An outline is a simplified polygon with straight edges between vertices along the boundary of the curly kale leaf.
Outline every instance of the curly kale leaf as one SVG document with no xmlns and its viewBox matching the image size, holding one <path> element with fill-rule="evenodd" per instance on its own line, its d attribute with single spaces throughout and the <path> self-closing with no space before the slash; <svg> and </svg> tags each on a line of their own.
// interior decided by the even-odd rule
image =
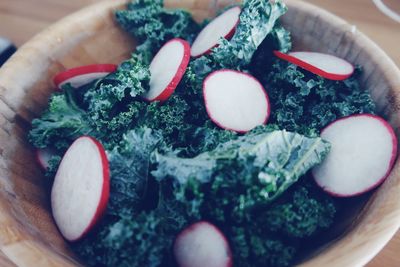
<svg viewBox="0 0 400 267">
<path fill-rule="evenodd" d="M 108 153 L 110 163 L 111 179 L 110 201 L 105 215 L 97 229 L 73 247 L 77 254 L 91 266 L 159 266 L 168 260 L 169 250 L 177 234 L 187 223 L 184 211 L 170 194 L 169 188 L 162 185 L 149 185 L 154 183 L 148 175 L 149 171 L 149 159 L 151 152 L 155 149 L 168 149 L 162 141 L 161 134 L 148 128 L 138 128 L 125 134 L 122 140 L 114 150 Z M 155 201 L 155 205 L 148 205 L 147 200 Z"/>
<path fill-rule="evenodd" d="M 240 22 L 237 27 L 234 35 L 231 40 L 221 39 L 219 46 L 213 49 L 212 54 L 213 60 L 219 64 L 222 68 L 235 69 L 242 69 L 249 65 L 255 52 L 268 35 L 272 34 L 274 38 L 276 38 L 279 45 L 279 48 L 286 52 L 291 47 L 290 38 L 288 38 L 288 33 L 280 26 L 275 30 L 278 20 L 282 15 L 286 13 L 287 9 L 286 5 L 280 0 L 274 1 L 250 0 L 246 0 L 243 4 L 242 12 L 240 15 Z"/>
<path fill-rule="evenodd" d="M 181 155 L 192 156 L 215 148 L 220 143 L 231 139 L 235 137 L 236 133 L 219 129 L 209 120 L 204 107 L 203 96 L 190 91 L 187 87 L 185 92 L 181 86 L 175 92 L 168 100 L 162 103 L 154 102 L 146 106 L 141 113 L 141 115 L 135 123 L 135 127 L 144 126 L 155 129 L 159 129 L 162 133 L 165 142 L 174 148 L 181 151 Z"/>
<path fill-rule="evenodd" d="M 218 128 L 209 120 L 204 123 L 204 126 L 192 127 L 185 132 L 180 135 L 180 139 L 176 141 L 178 141 L 178 145 L 181 149 L 180 156 L 187 157 L 193 157 L 201 153 L 215 149 L 219 144 L 226 142 L 233 139 L 237 138 L 238 134 L 232 131 L 224 130 Z"/>
<path fill-rule="evenodd" d="M 314 133 L 317 133 L 329 123 L 339 118 L 353 114 L 364 113 L 375 113 L 375 105 L 369 93 L 361 89 L 358 80 L 361 70 L 358 68 L 351 78 L 343 81 L 336 81 L 328 80 L 303 70 L 292 64 L 278 60 L 273 66 L 271 73 L 259 77 L 263 82 L 268 92 L 269 97 L 271 101 L 271 109 L 275 111 L 271 113 L 270 122 L 278 124 L 281 128 L 305 134 L 312 129 Z"/>
<path fill-rule="evenodd" d="M 90 119 L 92 126 L 96 131 L 102 140 L 106 143 L 117 143 L 122 133 L 126 132 L 140 117 L 142 111 L 149 105 L 138 97 L 147 91 L 149 87 L 150 73 L 148 67 L 137 56 L 133 55 L 130 59 L 124 62 L 118 67 L 117 71 L 107 76 L 98 82 L 84 94 L 84 101 L 87 106 L 87 113 Z"/>
<path fill-rule="evenodd" d="M 327 228 L 332 225 L 334 216 L 336 212 L 334 204 L 331 198 L 325 194 L 317 193 L 315 188 L 309 184 L 297 186 L 294 191 L 288 192 L 283 198 L 284 200 L 274 204 L 267 210 L 259 215 L 265 220 L 264 225 L 272 232 L 279 232 L 290 237 L 301 238 L 309 237 L 322 230 Z M 306 177 L 310 179 L 312 177 Z"/>
<path fill-rule="evenodd" d="M 247 267 L 254 266 L 288 266 L 292 265 L 295 258 L 301 247 L 302 241 L 311 236 L 317 236 L 320 232 L 329 228 L 332 224 L 336 211 L 333 200 L 314 184 L 305 181 L 311 177 L 306 177 L 300 182 L 295 185 L 278 199 L 266 208 L 261 208 L 256 210 L 250 215 L 246 219 L 243 223 L 239 224 L 228 225 L 224 230 L 227 234 L 233 252 L 235 265 Z"/>
<path fill-rule="evenodd" d="M 291 40 L 290 33 L 286 29 L 279 25 L 276 25 L 273 30 L 271 34 L 266 37 L 257 50 L 254 54 L 249 67 L 249 71 L 254 75 L 258 77 L 264 77 L 268 73 L 272 72 L 272 66 L 276 58 L 276 57 L 272 51 L 279 50 L 286 53 L 291 49 Z"/>
<path fill-rule="evenodd" d="M 276 25 L 273 29 L 271 34 L 272 34 L 273 49 L 275 50 L 279 50 L 284 53 L 291 51 L 292 45 L 290 32 L 280 25 Z"/>
<path fill-rule="evenodd" d="M 240 21 L 231 40 L 221 39 L 219 46 L 213 49 L 211 54 L 202 56 L 191 61 L 185 76 L 186 82 L 189 88 L 201 92 L 202 84 L 205 77 L 213 71 L 224 68 L 229 69 L 247 70 L 250 66 L 253 60 L 253 56 L 257 56 L 259 62 L 266 65 L 265 59 L 269 60 L 273 58 L 272 51 L 278 49 L 286 53 L 291 47 L 290 33 L 278 24 L 278 20 L 288 9 L 281 0 L 275 1 L 251 0 L 247 0 L 243 2 L 242 12 L 240 15 Z"/>
<path fill-rule="evenodd" d="M 115 266 L 128 267 L 135 267 L 144 266 L 155 267 L 168 264 L 169 260 L 167 256 L 177 234 L 185 224 L 187 222 L 178 214 L 169 214 L 169 216 L 163 216 L 156 211 L 150 211 L 132 215 L 126 215 L 116 218 L 106 218 L 96 231 L 83 240 L 73 246 L 74 251 L 90 266 L 109 267 Z"/>
<path fill-rule="evenodd" d="M 51 178 L 55 177 L 57 171 L 62 158 L 60 155 L 53 155 L 48 162 L 49 167 L 46 169 L 45 176 L 49 178 Z"/>
<path fill-rule="evenodd" d="M 292 263 L 297 251 L 298 243 L 296 242 L 286 240 L 272 235 L 262 227 L 262 226 L 255 215 L 253 219 L 248 221 L 246 225 L 242 225 L 234 226 L 227 230 L 227 234 L 233 254 L 233 260 L 236 266 L 247 267 L 259 266 L 268 267 L 277 267 L 290 266 Z"/>
<path fill-rule="evenodd" d="M 32 129 L 28 135 L 29 140 L 35 147 L 44 148 L 51 146 L 59 150 L 66 150 L 72 142 L 77 138 L 83 135 L 88 135 L 93 133 L 88 114 L 82 109 L 78 105 L 73 94 L 75 89 L 70 86 L 64 86 L 64 93 L 59 93 L 53 94 L 49 101 L 49 108 L 43 113 L 41 117 L 33 120 L 32 123 Z"/>
<path fill-rule="evenodd" d="M 193 158 L 180 158 L 173 155 L 162 155 L 155 152 L 151 161 L 158 166 L 151 174 L 160 181 L 172 177 L 184 187 L 187 182 L 202 184 L 199 192 L 208 192 L 206 198 L 202 193 L 198 195 L 189 188 L 184 188 L 184 192 L 188 197 L 186 203 L 190 206 L 190 201 L 204 202 L 203 208 L 208 211 L 204 214 L 222 222 L 226 220 L 241 221 L 249 211 L 261 205 L 266 205 L 280 195 L 312 167 L 320 163 L 329 151 L 330 146 L 320 138 L 308 138 L 295 133 L 291 133 L 284 131 L 273 131 L 259 134 L 251 133 L 220 145 L 212 151 L 203 153 Z"/>
<path fill-rule="evenodd" d="M 181 38 L 191 42 L 197 34 L 199 30 L 199 26 L 192 18 L 191 14 L 183 10 L 168 10 L 163 7 L 163 0 L 135 0 L 127 5 L 127 10 L 116 10 L 115 15 L 116 19 L 119 24 L 124 30 L 133 35 L 138 42 L 137 53 L 145 62 L 149 63 L 153 56 L 165 42 L 173 38 Z"/>
<path fill-rule="evenodd" d="M 123 135 L 122 139 L 118 146 L 108 153 L 111 175 L 111 183 L 110 188 L 111 192 L 107 213 L 113 215 L 117 216 L 123 211 L 132 214 L 138 211 L 146 193 L 148 184 L 148 176 L 150 160 L 150 154 L 156 147 L 160 145 L 162 141 L 162 137 L 160 133 L 145 127 L 130 131 Z"/>
<path fill-rule="evenodd" d="M 169 144 L 174 144 L 178 138 L 178 136 L 187 130 L 191 126 L 185 120 L 189 107 L 188 103 L 183 99 L 176 95 L 172 95 L 166 102 L 162 103 L 154 102 L 147 106 L 142 115 L 138 120 L 137 125 L 142 125 L 151 128 L 156 129 L 160 129 L 166 142 Z"/>
</svg>

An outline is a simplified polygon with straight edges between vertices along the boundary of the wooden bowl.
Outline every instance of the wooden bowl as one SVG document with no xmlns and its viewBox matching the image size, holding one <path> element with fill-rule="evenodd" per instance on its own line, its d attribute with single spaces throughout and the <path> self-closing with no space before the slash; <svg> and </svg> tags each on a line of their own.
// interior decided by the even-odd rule
<svg viewBox="0 0 400 267">
<path fill-rule="evenodd" d="M 33 149 L 26 140 L 26 134 L 30 127 L 31 120 L 39 115 L 46 106 L 49 95 L 54 91 L 51 80 L 54 74 L 67 68 L 92 63 L 119 63 L 122 59 L 127 58 L 134 47 L 134 41 L 119 29 L 113 19 L 113 10 L 123 7 L 125 0 L 109 0 L 84 9 L 62 20 L 44 31 L 23 46 L 0 70 L 0 266 L 75 266 L 80 264 L 69 250 L 67 243 L 63 240 L 54 224 L 50 211 L 48 186 L 35 161 Z M 333 15 L 312 5 L 292 0 L 286 0 L 290 10 L 283 18 L 283 23 L 292 33 L 295 49 L 304 49 L 332 53 L 364 67 L 364 73 L 361 79 L 362 86 L 371 93 L 378 106 L 379 112 L 389 120 L 399 137 L 400 115 L 400 72 L 382 50 L 354 27 Z M 372 194 L 362 211 L 354 220 L 353 227 L 310 259 L 304 262 L 302 266 L 360 266 L 365 264 L 388 242 L 400 225 L 400 164 L 398 160 L 391 174 L 383 185 Z M 215 8 L 229 4 L 234 1 L 188 0 L 165 0 L 167 7 L 183 7 L 193 12 L 198 20 L 213 15 Z"/>
</svg>

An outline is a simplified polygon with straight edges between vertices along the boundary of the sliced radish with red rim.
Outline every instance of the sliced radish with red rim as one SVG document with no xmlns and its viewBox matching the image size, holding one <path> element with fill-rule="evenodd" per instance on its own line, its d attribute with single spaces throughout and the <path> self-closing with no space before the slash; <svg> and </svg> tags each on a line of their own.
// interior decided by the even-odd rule
<svg viewBox="0 0 400 267">
<path fill-rule="evenodd" d="M 203 93 L 206 109 L 209 116 L 212 121 L 222 128 L 239 132 L 244 133 L 259 125 L 266 124 L 270 113 L 270 105 L 268 97 L 262 85 L 253 76 L 240 72 L 232 70 L 220 70 L 212 73 L 206 78 L 203 84 Z"/>
<path fill-rule="evenodd" d="M 37 149 L 36 152 L 36 157 L 39 164 L 44 170 L 47 170 L 49 167 L 49 162 L 52 157 L 56 155 L 56 154 L 53 150 L 46 148 L 44 149 Z"/>
<path fill-rule="evenodd" d="M 110 183 L 109 166 L 105 151 L 102 145 L 93 138 L 84 136 L 77 139 L 69 148 L 65 154 L 61 162 L 55 178 L 51 193 L 51 204 L 53 216 L 60 231 L 65 238 L 70 241 L 74 241 L 83 237 L 96 223 L 100 219 L 106 208 L 109 197 Z"/>
<path fill-rule="evenodd" d="M 312 52 L 291 52 L 287 54 L 283 53 L 279 51 L 274 51 L 274 54 L 278 57 L 302 68 L 315 74 L 330 80 L 344 80 L 348 78 L 353 74 L 354 70 L 354 66 L 345 60 L 332 55 L 322 53 Z"/>
<path fill-rule="evenodd" d="M 230 39 L 234 34 L 236 27 L 239 22 L 239 16 L 241 12 L 241 8 L 238 6 L 229 9 L 217 17 L 208 24 L 198 35 L 192 45 L 191 50 L 191 57 L 197 57 L 210 52 L 212 48 L 217 46 L 221 38 Z"/>
<path fill-rule="evenodd" d="M 182 231 L 178 236 L 175 241 L 173 249 L 176 261 L 179 267 L 228 267 L 232 266 L 232 257 L 230 247 L 225 237 L 217 227 L 207 222 L 202 221 L 194 224 Z"/>
<path fill-rule="evenodd" d="M 313 176 L 317 184 L 324 190 L 330 194 L 335 196 L 346 197 L 358 195 L 370 190 L 382 183 L 389 174 L 395 161 L 397 153 L 397 138 L 391 126 L 381 118 L 370 114 L 363 114 L 346 117 L 335 121 L 326 127 L 321 133 L 321 137 L 331 143 L 331 150 L 327 157 L 319 166 L 315 167 L 312 171 Z"/>
<path fill-rule="evenodd" d="M 151 75 L 150 82 L 150 89 L 143 97 L 149 101 L 165 101 L 172 95 L 182 78 L 187 68 L 190 58 L 190 46 L 188 42 L 179 38 L 175 38 L 166 43 L 158 52 L 153 59 L 150 65 L 150 71 Z"/>
<path fill-rule="evenodd" d="M 110 64 L 95 64 L 91 65 L 83 66 L 69 69 L 60 73 L 55 76 L 53 80 L 55 85 L 60 89 L 64 84 L 70 83 L 74 88 L 78 88 L 91 82 L 98 79 L 102 78 L 111 73 L 117 70 L 118 65 Z"/>
</svg>

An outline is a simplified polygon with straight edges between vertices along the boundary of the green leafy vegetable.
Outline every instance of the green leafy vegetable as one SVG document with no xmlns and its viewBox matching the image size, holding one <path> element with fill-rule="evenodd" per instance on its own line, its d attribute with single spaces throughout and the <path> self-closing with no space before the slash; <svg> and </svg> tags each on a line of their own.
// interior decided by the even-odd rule
<svg viewBox="0 0 400 267">
<path fill-rule="evenodd" d="M 194 88 L 194 90 L 201 91 L 203 79 L 211 72 L 223 68 L 229 69 L 247 70 L 254 56 L 257 55 L 256 51 L 262 45 L 262 62 L 263 59 L 272 57 L 272 51 L 277 49 L 286 52 L 291 48 L 290 33 L 277 23 L 279 18 L 287 11 L 286 5 L 280 0 L 274 1 L 252 0 L 243 0 L 242 12 L 240 15 L 240 21 L 234 35 L 231 40 L 221 39 L 219 46 L 213 49 L 211 54 L 202 56 L 191 61 L 185 78 L 189 88 Z"/>
<path fill-rule="evenodd" d="M 64 89 L 64 93 L 57 93 L 52 96 L 50 100 L 48 109 L 43 113 L 41 117 L 32 121 L 32 129 L 30 132 L 28 137 L 30 142 L 35 146 L 39 148 L 45 148 L 49 146 L 55 147 L 56 149 L 63 150 L 67 149 L 73 140 L 83 135 L 92 134 L 93 130 L 90 124 L 87 113 L 78 106 L 73 94 L 74 88 L 67 86 Z"/>
<path fill-rule="evenodd" d="M 311 128 L 316 134 L 329 123 L 339 118 L 353 114 L 362 113 L 375 113 L 375 105 L 369 93 L 361 89 L 358 79 L 362 71 L 358 68 L 351 78 L 343 81 L 336 81 L 328 80 L 303 70 L 292 64 L 278 60 L 273 66 L 272 72 L 266 73 L 260 78 L 263 82 L 271 101 L 271 109 L 275 111 L 271 113 L 270 122 L 278 124 L 281 128 L 306 134 L 309 133 Z"/>
<path fill-rule="evenodd" d="M 154 267 L 163 265 L 167 266 L 169 259 L 164 256 L 168 254 L 169 247 L 172 245 L 176 235 L 183 226 L 185 221 L 180 221 L 180 217 L 176 217 L 174 213 L 166 216 L 155 211 L 143 212 L 133 215 L 123 215 L 117 218 L 108 218 L 99 227 L 97 231 L 84 240 L 74 245 L 74 251 L 84 259 L 86 264 L 93 266 L 119 266 L 123 267 L 140 266 L 145 266 Z"/>
<path fill-rule="evenodd" d="M 153 161 L 157 163 L 157 169 L 152 173 L 159 181 L 170 182 L 175 191 L 175 198 L 186 207 L 186 212 L 192 220 L 206 219 L 218 225 L 230 240 L 236 265 L 241 266 L 286 266 L 292 262 L 297 250 L 298 239 L 315 234 L 318 230 L 330 226 L 335 210 L 332 203 L 305 187 L 295 186 L 294 190 L 284 193 L 288 187 L 294 183 L 313 166 L 321 162 L 329 149 L 329 145 L 319 138 L 309 138 L 293 133 L 269 130 L 262 127 L 249 134 L 220 145 L 212 151 L 203 153 L 193 158 L 181 158 L 171 155 L 154 154 Z M 281 194 L 286 194 L 275 202 L 270 203 Z M 285 236 L 296 239 L 290 241 L 281 237 Z"/>
<path fill-rule="evenodd" d="M 42 114 L 41 118 L 32 121 L 32 129 L 29 134 L 29 139 L 32 144 L 39 148 L 44 148 L 50 146 L 62 151 L 66 149 L 75 139 L 83 135 L 90 135 L 102 141 L 103 145 L 108 148 L 112 148 L 121 138 L 122 134 L 129 130 L 138 119 L 143 111 L 147 108 L 148 104 L 138 98 L 140 95 L 147 90 L 150 77 L 148 66 L 143 64 L 134 54 L 132 58 L 120 64 L 117 71 L 107 76 L 103 79 L 99 81 L 80 88 L 74 88 L 68 84 L 63 87 L 63 92 L 54 94 L 51 98 L 49 104 L 49 108 Z"/>
<path fill-rule="evenodd" d="M 74 250 L 91 266 L 159 266 L 165 259 L 171 245 L 176 235 L 186 223 L 186 219 L 184 215 L 174 203 L 169 203 L 171 199 L 166 188 L 160 186 L 158 190 L 150 190 L 152 182 L 148 175 L 150 154 L 155 148 L 162 149 L 167 149 L 161 138 L 160 133 L 147 128 L 140 128 L 124 135 L 122 140 L 116 148 L 108 154 L 110 162 L 111 178 L 111 191 L 110 200 L 106 214 L 96 231 L 74 246 Z"/>
<path fill-rule="evenodd" d="M 320 163 L 328 152 L 330 147 L 328 143 L 319 138 L 307 138 L 298 134 L 284 131 L 274 131 L 258 134 L 249 134 L 222 144 L 212 151 L 203 153 L 193 158 L 179 158 L 174 155 L 163 155 L 155 153 L 152 161 L 157 164 L 157 170 L 152 172 L 153 176 L 160 181 L 168 177 L 173 177 L 183 186 L 187 181 L 194 180 L 200 183 L 204 183 L 204 188 L 200 192 L 209 192 L 206 194 L 200 193 L 204 199 L 197 200 L 193 192 L 186 192 L 196 201 L 207 201 L 206 205 L 210 206 L 207 213 L 212 215 L 214 220 L 227 221 L 240 221 L 245 217 L 247 212 L 255 207 L 269 203 L 281 194 L 312 167 Z"/>
<path fill-rule="evenodd" d="M 211 54 L 192 59 L 182 81 L 169 99 L 162 103 L 144 101 L 140 96 L 149 89 L 150 72 L 148 64 L 155 53 L 168 40 L 178 37 L 191 41 L 200 29 L 187 11 L 163 9 L 163 0 L 137 0 L 129 3 L 126 10 L 116 11 L 116 21 L 137 40 L 139 45 L 131 58 L 120 65 L 117 71 L 99 80 L 79 88 L 65 87 L 62 93 L 55 93 L 50 100 L 49 107 L 40 118 L 33 121 L 29 139 L 34 146 L 41 148 L 52 147 L 61 155 L 74 139 L 82 135 L 90 135 L 100 140 L 107 150 L 111 173 L 110 201 L 105 215 L 95 230 L 82 240 L 72 245 L 75 252 L 90 266 L 175 266 L 170 249 L 177 234 L 186 226 L 199 220 L 206 220 L 216 225 L 227 237 L 233 252 L 235 266 L 287 266 L 292 264 L 303 243 L 331 226 L 336 216 L 336 206 L 333 200 L 312 183 L 308 170 L 321 162 L 328 152 L 330 145 L 317 136 L 322 127 L 338 118 L 355 113 L 374 112 L 374 105 L 369 94 L 361 90 L 358 81 L 359 69 L 352 78 L 342 81 L 329 81 L 275 58 L 272 50 L 287 52 L 291 47 L 290 33 L 279 24 L 279 19 L 287 10 L 282 1 L 244 0 L 238 28 L 231 40 L 221 39 L 220 44 Z M 208 118 L 203 100 L 202 85 L 204 78 L 211 72 L 222 68 L 232 68 L 247 72 L 257 77 L 264 85 L 271 101 L 272 109 L 269 126 L 261 126 L 244 135 L 220 129 Z M 53 157 L 47 175 L 53 177 L 62 157 Z"/>
<path fill-rule="evenodd" d="M 123 212 L 132 215 L 142 207 L 142 202 L 146 194 L 149 181 L 148 173 L 150 161 L 150 153 L 162 143 L 162 137 L 160 133 L 153 131 L 149 128 L 144 127 L 134 131 L 130 131 L 124 135 L 118 146 L 108 153 L 108 159 L 110 164 L 111 178 L 111 191 L 110 200 L 108 206 L 108 214 L 119 216 Z"/>
<path fill-rule="evenodd" d="M 290 266 L 293 262 L 293 258 L 295 257 L 298 246 L 298 241 L 291 241 L 276 237 L 261 226 L 259 219 L 254 221 L 248 221 L 248 224 L 241 226 L 236 226 L 229 230 L 230 242 L 233 252 L 233 260 L 237 266 L 245 267 L 262 266 L 268 267 L 271 266 L 275 267 Z"/>
<path fill-rule="evenodd" d="M 153 56 L 165 42 L 173 38 L 181 38 L 190 42 L 196 35 L 199 30 L 199 26 L 192 18 L 191 14 L 183 10 L 172 10 L 164 9 L 163 4 L 163 0 L 135 0 L 128 4 L 127 10 L 119 10 L 115 12 L 115 16 L 118 23 L 124 30 L 133 35 L 140 45 L 136 48 L 138 54 L 144 62 L 149 63 Z"/>
<path fill-rule="evenodd" d="M 142 110 L 146 108 L 147 104 L 142 100 L 139 99 L 140 95 L 147 91 L 149 87 L 150 73 L 147 65 L 146 65 L 134 55 L 130 59 L 119 65 L 117 71 L 107 76 L 96 84 L 85 93 L 84 100 L 87 106 L 87 112 L 92 125 L 100 139 L 108 143 L 114 144 L 118 142 L 121 136 L 121 132 L 123 133 L 130 129 L 135 122 L 140 118 Z"/>
<path fill-rule="evenodd" d="M 273 205 L 267 210 L 260 214 L 260 217 L 264 218 L 266 227 L 272 232 L 281 232 L 289 237 L 302 238 L 308 237 L 314 234 L 319 230 L 328 228 L 333 223 L 333 219 L 335 212 L 335 207 L 332 201 L 328 196 L 315 193 L 316 189 L 309 184 L 297 186 L 295 190 L 289 193 L 290 196 L 282 199 L 284 200 Z M 311 177 L 307 177 L 308 179 L 312 179 Z"/>
<path fill-rule="evenodd" d="M 49 178 L 53 178 L 55 175 L 57 171 L 59 165 L 61 161 L 62 157 L 58 155 L 53 155 L 48 162 L 49 167 L 46 169 L 45 176 Z"/>
<path fill-rule="evenodd" d="M 232 246 L 235 264 L 246 267 L 255 266 L 288 266 L 293 264 L 293 260 L 302 243 L 302 239 L 319 233 L 323 230 L 328 229 L 332 224 L 336 211 L 333 200 L 327 195 L 323 193 L 315 184 L 309 183 L 305 179 L 309 179 L 312 177 L 305 177 L 301 182 L 295 185 L 289 190 L 285 192 L 279 200 L 273 203 L 266 209 L 257 209 L 254 214 L 241 224 L 232 226 L 225 230 Z"/>
<path fill-rule="evenodd" d="M 274 28 L 279 17 L 286 13 L 287 9 L 286 5 L 281 0 L 273 1 L 251 0 L 247 0 L 243 2 L 242 12 L 240 15 L 240 22 L 237 27 L 234 35 L 231 40 L 222 39 L 218 47 L 213 49 L 212 56 L 213 60 L 219 64 L 222 68 L 235 69 L 242 69 L 250 64 L 253 56 L 257 49 L 269 34 L 272 34 L 278 40 L 279 48 L 285 52 L 289 49 L 291 45 L 286 31 L 280 26 L 276 29 Z"/>
</svg>

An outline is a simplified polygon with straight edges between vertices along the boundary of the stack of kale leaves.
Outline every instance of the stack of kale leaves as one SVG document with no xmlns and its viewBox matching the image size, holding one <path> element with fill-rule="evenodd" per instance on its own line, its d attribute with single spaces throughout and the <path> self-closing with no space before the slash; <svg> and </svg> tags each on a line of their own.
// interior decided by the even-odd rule
<svg viewBox="0 0 400 267">
<path fill-rule="evenodd" d="M 149 89 L 150 74 L 148 64 L 155 53 L 168 40 L 179 37 L 191 42 L 201 28 L 186 11 L 164 9 L 162 0 L 137 0 L 128 4 L 127 9 L 116 12 L 115 17 L 120 26 L 135 37 L 139 45 L 130 59 L 120 64 L 118 70 L 102 79 L 79 88 L 64 85 L 63 92 L 52 94 L 48 108 L 41 117 L 33 121 L 28 140 L 37 148 L 50 148 L 59 154 L 52 158 L 47 175 L 52 178 L 63 154 L 71 143 L 81 135 L 90 135 L 101 141 L 107 151 L 111 172 L 111 193 L 107 212 L 97 227 L 84 239 L 71 245 L 89 266 L 174 266 L 171 248 L 177 234 L 186 226 L 200 220 L 207 220 L 219 227 L 228 239 L 233 253 L 235 266 L 286 266 L 291 265 L 303 241 L 332 226 L 337 212 L 334 201 L 314 185 L 307 170 L 321 162 L 329 151 L 330 145 L 318 137 L 320 130 L 335 119 L 355 113 L 374 113 L 374 105 L 369 94 L 361 90 L 357 80 L 361 70 L 345 81 L 330 81 L 307 72 L 291 64 L 275 59 L 271 52 L 276 49 L 286 52 L 291 48 L 290 34 L 279 24 L 279 19 L 286 11 L 286 7 L 281 1 L 247 0 L 243 1 L 239 24 L 232 40 L 221 39 L 220 44 L 211 53 L 192 60 L 182 81 L 170 99 L 163 103 L 147 103 L 140 96 Z M 209 119 L 205 111 L 202 94 L 202 81 L 210 72 L 224 68 L 235 69 L 253 74 L 262 82 L 270 98 L 272 112 L 268 126 L 260 126 L 243 136 L 217 128 Z"/>
</svg>

